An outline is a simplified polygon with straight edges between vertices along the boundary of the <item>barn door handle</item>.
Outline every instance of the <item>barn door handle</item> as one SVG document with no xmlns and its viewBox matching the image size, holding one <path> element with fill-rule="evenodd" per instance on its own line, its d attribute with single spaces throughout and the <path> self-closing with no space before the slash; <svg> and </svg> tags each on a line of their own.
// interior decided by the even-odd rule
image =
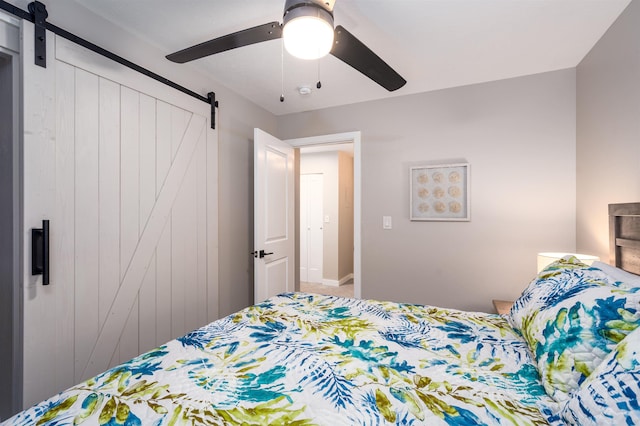
<svg viewBox="0 0 640 426">
<path fill-rule="evenodd" d="M 31 233 L 32 237 L 32 275 L 43 275 L 43 285 L 49 285 L 50 281 L 49 266 L 49 220 L 42 220 L 42 228 L 33 228 Z"/>
<path fill-rule="evenodd" d="M 259 255 L 260 258 L 264 258 L 267 255 L 271 255 L 275 253 L 271 252 L 267 253 L 263 250 L 260 250 Z"/>
</svg>

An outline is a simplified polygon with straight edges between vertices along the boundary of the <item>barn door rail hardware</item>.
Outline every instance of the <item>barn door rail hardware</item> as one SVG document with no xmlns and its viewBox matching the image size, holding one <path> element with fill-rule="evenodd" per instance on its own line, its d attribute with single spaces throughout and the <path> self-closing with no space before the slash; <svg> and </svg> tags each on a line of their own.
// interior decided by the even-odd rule
<svg viewBox="0 0 640 426">
<path fill-rule="evenodd" d="M 49 259 L 50 255 L 49 244 L 50 240 L 49 235 L 49 220 L 42 220 L 42 228 L 32 228 L 31 232 L 32 256 L 32 275 L 43 275 L 43 285 L 49 285 L 50 281 L 50 264 Z"/>
<path fill-rule="evenodd" d="M 28 9 L 34 19 L 34 28 L 35 34 L 34 38 L 35 64 L 46 69 L 46 30 L 45 26 L 48 13 L 44 4 L 38 1 L 34 1 L 28 5 Z"/>
<path fill-rule="evenodd" d="M 26 20 L 35 24 L 35 64 L 46 68 L 46 29 L 68 40 L 129 68 L 161 83 L 180 91 L 201 101 L 210 104 L 212 109 L 211 128 L 215 130 L 215 108 L 219 107 L 218 103 L 215 99 L 215 95 L 212 91 L 205 97 L 191 90 L 153 72 L 120 56 L 71 33 L 46 21 L 48 14 L 46 7 L 42 2 L 34 1 L 28 5 L 29 12 L 21 9 L 9 3 L 4 0 L 0 0 L 0 9 L 4 10 L 9 13 L 21 19 Z"/>
</svg>

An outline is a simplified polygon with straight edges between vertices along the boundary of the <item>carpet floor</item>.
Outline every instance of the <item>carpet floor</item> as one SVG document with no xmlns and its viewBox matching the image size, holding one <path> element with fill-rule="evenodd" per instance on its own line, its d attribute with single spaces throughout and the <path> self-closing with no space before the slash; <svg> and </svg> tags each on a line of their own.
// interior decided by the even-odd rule
<svg viewBox="0 0 640 426">
<path fill-rule="evenodd" d="M 343 285 L 336 287 L 332 286 L 328 286 L 316 283 L 300 282 L 300 291 L 304 292 L 345 297 L 354 297 L 354 288 L 353 279 Z"/>
</svg>

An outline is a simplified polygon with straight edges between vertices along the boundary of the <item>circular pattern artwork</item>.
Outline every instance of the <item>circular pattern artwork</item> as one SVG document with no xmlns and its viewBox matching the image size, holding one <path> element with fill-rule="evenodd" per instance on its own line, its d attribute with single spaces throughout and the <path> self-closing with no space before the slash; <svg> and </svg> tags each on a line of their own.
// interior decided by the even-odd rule
<svg viewBox="0 0 640 426">
<path fill-rule="evenodd" d="M 469 209 L 469 195 L 468 191 L 469 163 L 415 167 L 410 167 L 411 191 L 411 220 L 441 220 L 466 221 L 470 220 Z"/>
<path fill-rule="evenodd" d="M 454 198 L 458 198 L 461 196 L 462 192 L 461 188 L 458 186 L 451 186 L 450 188 L 449 186 L 448 193 L 449 195 Z"/>
</svg>

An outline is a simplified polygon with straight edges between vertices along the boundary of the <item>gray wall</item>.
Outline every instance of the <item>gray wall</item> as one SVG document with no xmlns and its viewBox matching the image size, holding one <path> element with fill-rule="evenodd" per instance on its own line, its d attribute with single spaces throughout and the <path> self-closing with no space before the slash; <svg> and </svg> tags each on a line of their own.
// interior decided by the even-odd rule
<svg viewBox="0 0 640 426">
<path fill-rule="evenodd" d="M 633 0 L 613 25 L 577 67 L 577 251 L 597 255 L 608 261 L 608 223 L 607 204 L 612 203 L 640 201 L 640 66 L 640 2 Z"/>
<path fill-rule="evenodd" d="M 221 317 L 237 311 L 253 303 L 253 257 L 249 253 L 254 250 L 253 239 L 253 170 L 253 138 L 254 126 L 276 135 L 276 121 L 274 116 L 250 102 L 229 92 L 222 101 L 219 116 L 219 273 L 219 313 Z"/>
<path fill-rule="evenodd" d="M 13 95 L 13 78 L 11 57 L 6 56 L 0 51 L 0 341 L 3 348 L 0 352 L 0 420 L 8 418 L 12 413 L 12 386 L 13 382 L 12 369 L 14 358 L 13 348 L 14 328 L 14 296 L 18 290 L 14 267 L 18 259 L 16 259 L 14 231 L 15 220 L 14 211 L 14 192 L 16 188 L 14 184 L 14 144 Z"/>
<path fill-rule="evenodd" d="M 572 69 L 501 81 L 278 117 L 279 137 L 290 138 L 361 130 L 362 137 L 362 297 L 429 304 L 465 309 L 490 311 L 492 298 L 512 299 L 517 297 L 535 273 L 537 251 L 573 251 L 575 245 L 575 73 Z M 429 162 L 447 162 L 453 160 L 465 160 L 471 162 L 471 222 L 409 222 L 408 217 L 408 167 Z M 382 227 L 382 215 L 393 216 L 393 229 L 385 231 Z"/>
<path fill-rule="evenodd" d="M 23 353 L 22 320 L 22 293 L 21 289 L 22 277 L 22 171 L 20 166 L 22 159 L 22 150 L 20 142 L 21 118 L 17 112 L 21 110 L 20 103 L 20 31 L 18 25 L 0 11 L 0 346 L 0 421 L 7 418 L 22 408 L 22 357 Z"/>
<path fill-rule="evenodd" d="M 354 272 L 354 174 L 353 157 L 344 152 L 339 152 L 339 227 L 338 234 L 339 238 L 338 249 L 339 253 L 338 266 L 338 274 L 339 280 L 343 280 L 351 276 Z"/>
</svg>

